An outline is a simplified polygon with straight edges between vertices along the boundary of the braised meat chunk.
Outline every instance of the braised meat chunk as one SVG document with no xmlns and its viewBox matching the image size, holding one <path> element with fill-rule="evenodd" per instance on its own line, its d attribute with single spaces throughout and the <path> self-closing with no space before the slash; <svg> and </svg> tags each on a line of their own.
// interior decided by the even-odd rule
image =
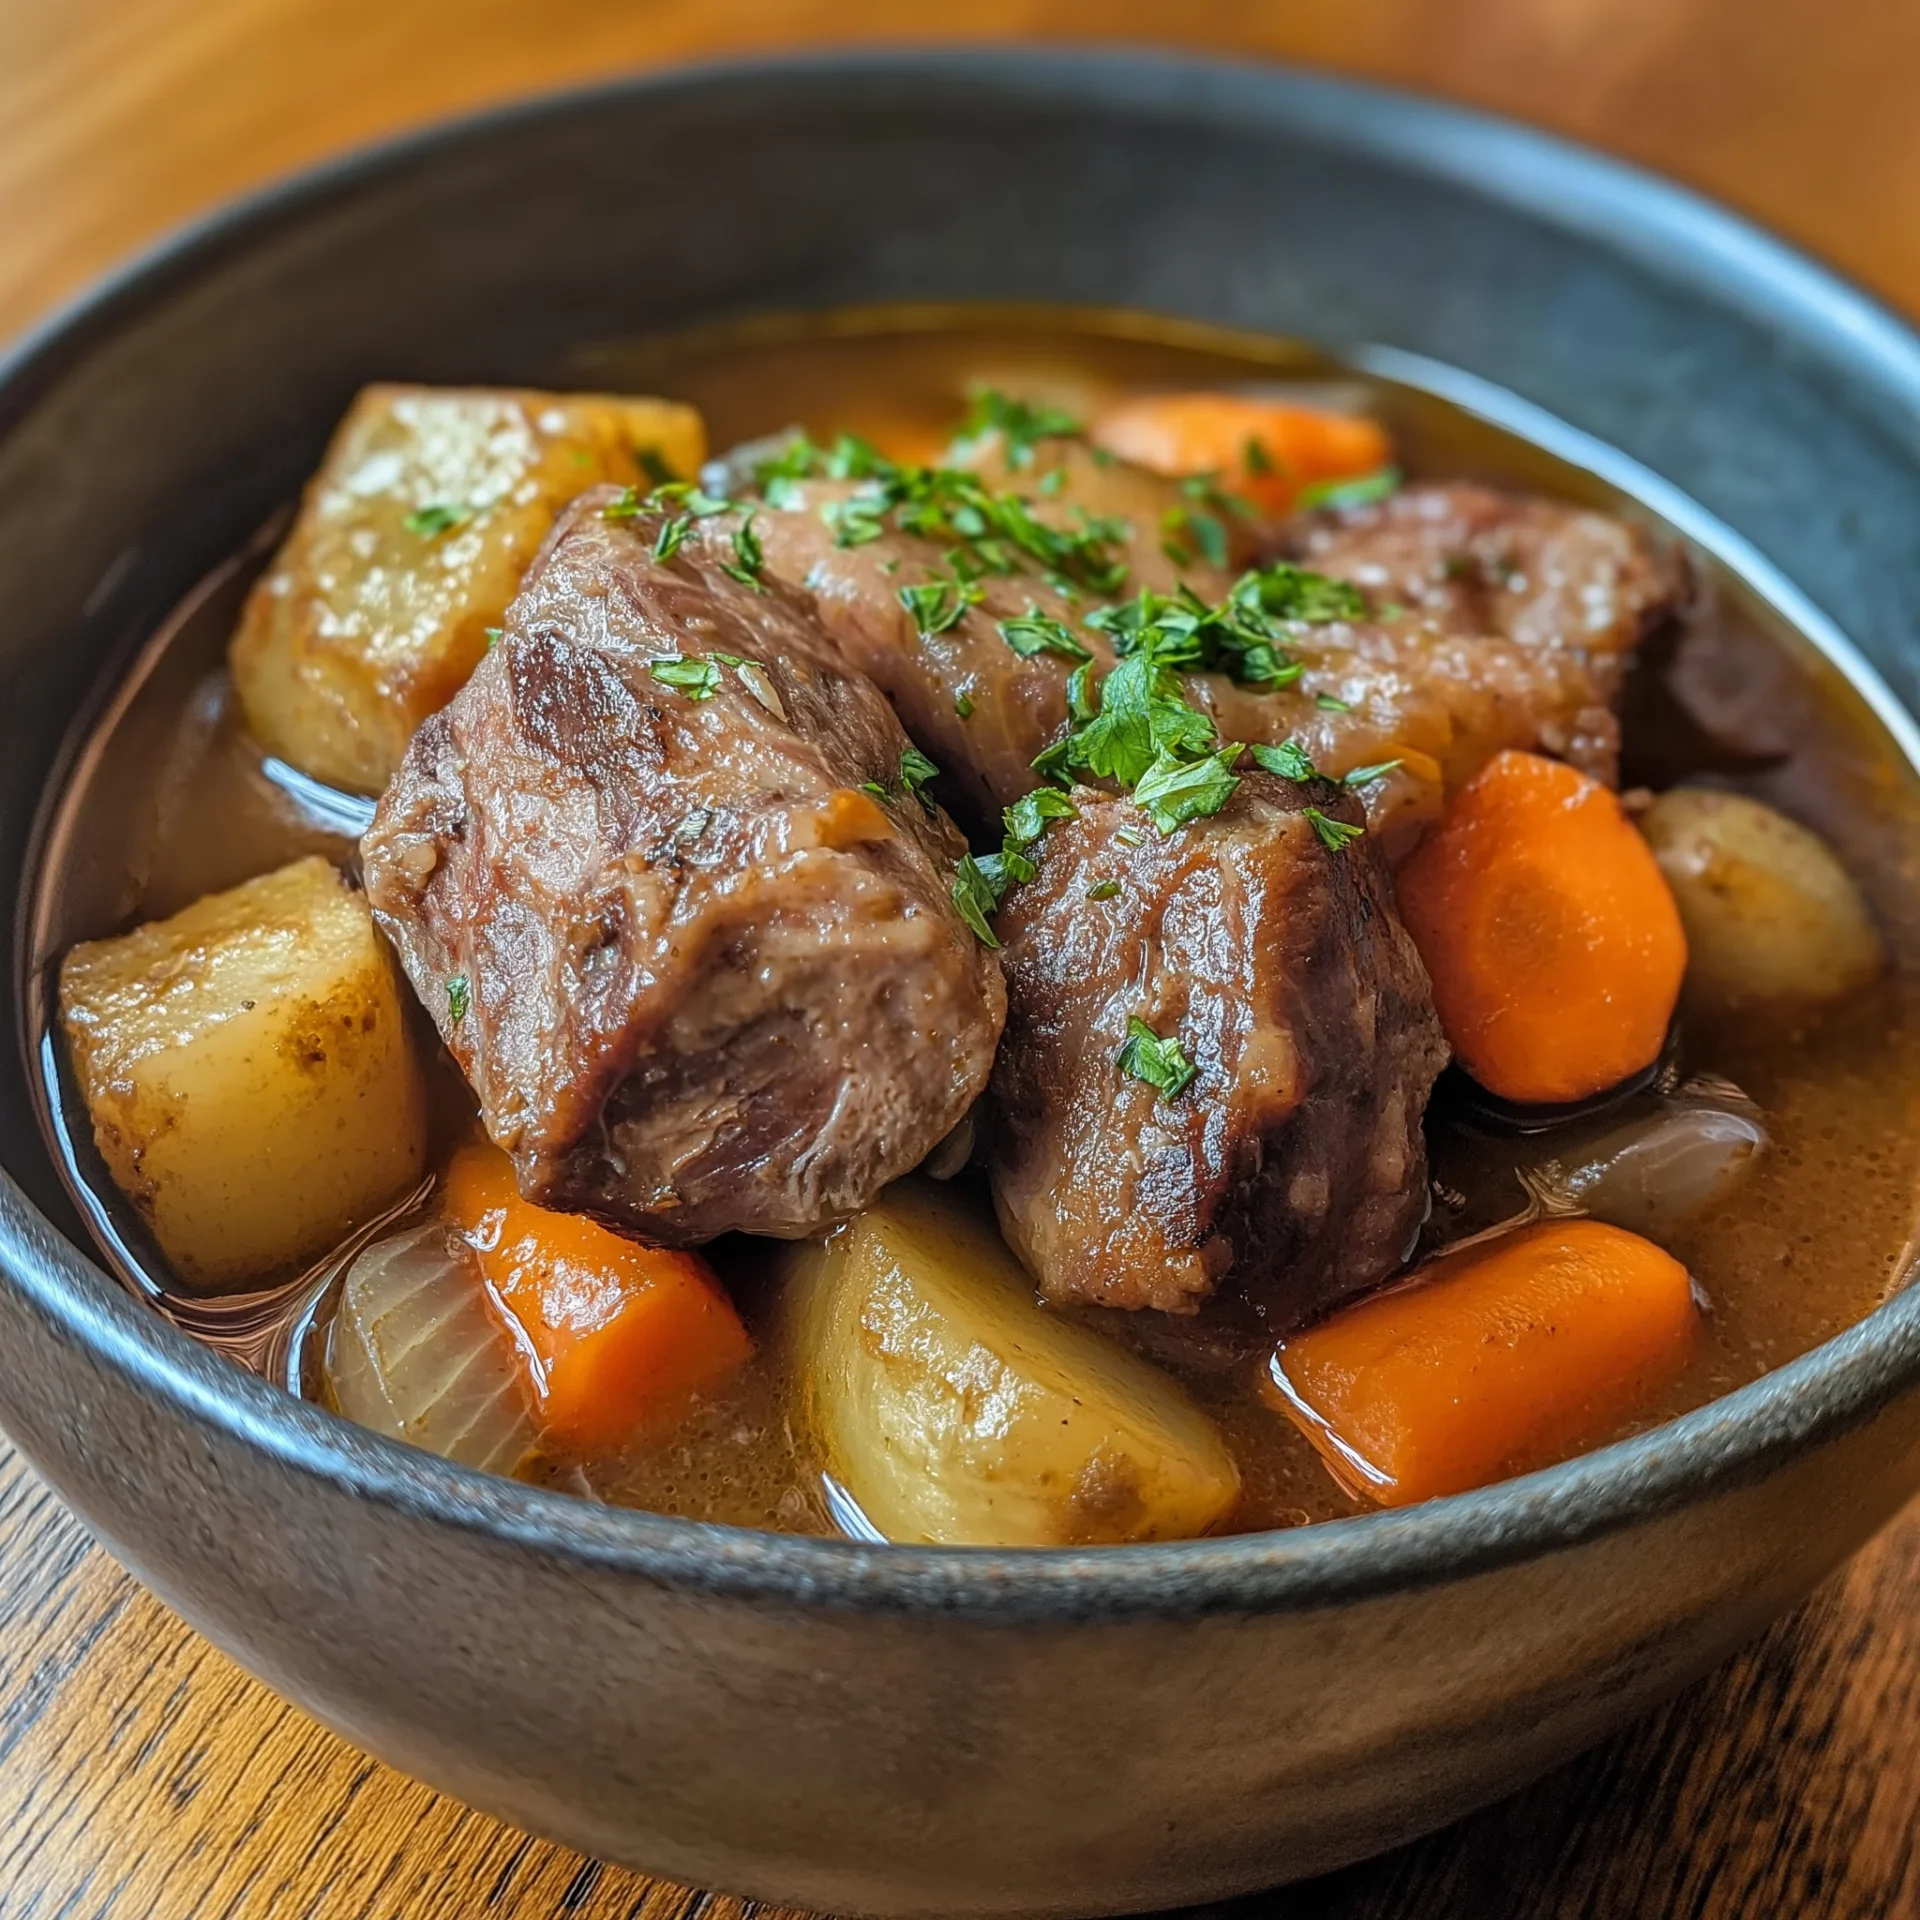
<svg viewBox="0 0 1920 1920">
<path fill-rule="evenodd" d="M 1622 677 L 1636 647 L 1679 610 L 1688 588 L 1687 570 L 1679 554 L 1659 551 L 1643 529 L 1612 515 L 1463 482 L 1414 485 L 1375 502 L 1301 516 L 1285 535 L 1285 552 L 1303 564 L 1361 587 L 1375 604 L 1400 604 L 1451 635 L 1497 636 L 1523 651 L 1536 671 L 1553 672 L 1562 682 L 1561 699 L 1533 741 L 1502 744 L 1540 746 L 1610 784 L 1617 771 L 1618 727 L 1615 715 Z"/>
<path fill-rule="evenodd" d="M 917 761 L 885 701 L 865 681 L 804 664 L 820 650 L 746 577 L 709 579 L 672 555 L 663 515 L 608 519 L 605 492 L 575 504 L 554 531 L 493 649 L 455 700 L 419 730 L 363 844 L 369 901 L 477 1094 L 487 1132 L 510 1152 L 528 1198 L 598 1213 L 664 1244 L 694 1246 L 730 1229 L 794 1237 L 830 1229 L 924 1157 L 984 1087 L 1004 1012 L 998 966 L 951 905 L 951 871 L 963 847 L 945 817 L 918 795 Z"/>
<path fill-rule="evenodd" d="M 1235 1295 L 1273 1328 L 1288 1327 L 1385 1276 L 1403 1259 L 1426 1204 L 1422 1113 L 1445 1054 L 1422 965 L 1393 908 L 1390 881 L 1372 839 L 1342 833 L 1362 818 L 1354 797 L 1326 781 L 1298 784 L 1253 771 L 1219 813 L 1163 837 L 1131 801 L 1076 788 L 1073 818 L 1059 820 L 1031 850 L 1037 875 L 1011 891 L 997 923 L 1008 987 L 1008 1030 L 993 1080 L 992 1180 L 1002 1229 L 1051 1300 L 1191 1313 L 1214 1294 Z"/>
</svg>

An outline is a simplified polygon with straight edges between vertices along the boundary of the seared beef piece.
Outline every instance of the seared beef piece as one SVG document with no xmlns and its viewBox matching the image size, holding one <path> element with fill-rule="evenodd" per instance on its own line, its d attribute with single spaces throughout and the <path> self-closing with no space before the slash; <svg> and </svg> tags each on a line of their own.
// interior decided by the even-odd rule
<svg viewBox="0 0 1920 1920">
<path fill-rule="evenodd" d="M 1678 612 L 1688 590 L 1687 571 L 1679 553 L 1659 551 L 1643 529 L 1610 515 L 1463 482 L 1410 486 L 1380 502 L 1304 515 L 1285 532 L 1284 551 L 1302 564 L 1361 586 L 1377 605 L 1398 603 L 1456 635 L 1502 636 L 1562 683 L 1559 712 L 1542 729 L 1539 745 L 1610 783 L 1617 772 L 1618 730 L 1615 711 L 1626 666 L 1639 643 Z"/>
<path fill-rule="evenodd" d="M 1036 847 L 1038 877 L 1012 889 L 997 923 L 1009 991 L 1007 1033 L 994 1071 L 990 1166 L 1002 1229 L 1051 1300 L 1190 1314 L 1217 1292 L 1278 1331 L 1387 1276 L 1406 1254 L 1427 1200 L 1421 1115 L 1445 1054 L 1423 967 L 1393 907 L 1390 879 L 1371 835 L 1329 852 L 1303 809 L 1358 823 L 1353 795 L 1324 781 L 1301 786 L 1250 772 L 1221 814 L 1160 836 L 1129 801 L 1077 788 L 1078 817 L 1055 823 Z M 1197 1075 L 1171 1097 L 1120 1065 L 1133 1017 L 1183 1048 Z"/>
<path fill-rule="evenodd" d="M 1037 519 L 1066 529 L 1081 526 L 1083 513 L 1115 520 L 1124 533 L 1107 550 L 1126 564 L 1125 582 L 1113 595 L 1062 594 L 1036 567 L 978 581 L 982 599 L 941 632 L 923 637 L 900 597 L 901 589 L 950 575 L 945 546 L 886 526 L 879 537 L 844 547 L 823 514 L 859 493 L 857 482 L 808 480 L 784 488 L 779 509 L 758 508 L 753 521 L 764 551 L 763 578 L 820 629 L 827 663 L 868 677 L 888 696 L 908 732 L 945 770 L 958 808 L 976 825 L 995 823 L 1002 808 L 1038 784 L 1030 762 L 1067 723 L 1067 681 L 1076 661 L 1048 651 L 1022 658 L 1000 634 L 999 624 L 1037 609 L 1072 627 L 1102 673 L 1114 663 L 1107 636 L 1080 623 L 1091 607 L 1134 594 L 1144 584 L 1166 592 L 1183 576 L 1209 600 L 1225 594 L 1232 577 L 1198 560 L 1181 571 L 1160 550 L 1161 516 L 1182 506 L 1179 487 L 1136 469 L 1101 468 L 1078 442 L 1050 442 L 1031 467 L 1010 474 L 983 468 L 988 484 L 1028 500 Z M 704 520 L 688 545 L 710 566 L 733 560 L 734 515 Z M 1047 473 L 1064 473 L 1067 488 L 1052 497 L 1040 491 Z"/>
<path fill-rule="evenodd" d="M 786 1237 L 816 1234 L 853 1214 L 939 1142 L 984 1086 L 1005 1011 L 999 967 L 951 906 L 951 870 L 962 846 L 945 817 L 900 789 L 906 736 L 868 683 L 804 664 L 805 638 L 781 635 L 785 614 L 747 586 L 652 558 L 659 518 L 609 525 L 601 493 L 564 516 L 509 613 L 506 633 L 459 695 L 419 730 L 363 844 L 368 900 L 478 1094 L 487 1131 L 512 1154 L 529 1198 L 601 1214 L 662 1244 L 693 1246 L 732 1228 Z M 664 656 L 695 658 L 659 674 Z"/>
<path fill-rule="evenodd" d="M 1291 623 L 1284 644 L 1306 670 L 1294 687 L 1261 692 L 1214 673 L 1189 676 L 1192 699 L 1211 712 L 1223 739 L 1274 744 L 1295 739 L 1331 774 L 1396 760 L 1402 764 L 1365 788 L 1370 819 L 1395 858 L 1438 813 L 1443 797 L 1503 747 L 1540 747 L 1611 778 L 1618 734 L 1609 703 L 1618 685 L 1617 662 L 1602 673 L 1586 648 L 1552 647 L 1446 623 L 1433 613 L 1370 591 L 1374 610 L 1357 622 Z M 1100 595 L 1067 600 L 1030 573 L 982 580 L 983 599 L 943 632 L 922 638 L 899 598 L 899 589 L 946 573 L 943 548 L 889 527 L 876 539 L 842 548 L 822 514 L 858 491 L 852 482 L 809 481 L 785 490 L 782 508 L 757 511 L 767 578 L 788 601 L 814 615 L 831 663 L 866 674 L 887 693 L 909 731 L 943 765 L 962 811 L 977 825 L 1036 784 L 1030 761 L 1066 725 L 1066 685 L 1075 662 L 1050 651 L 1022 659 L 998 633 L 999 622 L 1036 606 L 1069 625 L 1102 674 L 1115 657 L 1106 635 L 1083 624 Z M 1118 463 L 1100 464 L 1073 442 L 1045 442 L 1028 470 L 982 465 L 988 480 L 1033 500 L 1036 511 L 1069 525 L 1082 513 L 1118 518 L 1128 529 L 1126 597 L 1144 583 L 1164 592 L 1182 576 L 1205 600 L 1221 599 L 1235 576 L 1197 560 L 1178 571 L 1161 549 L 1163 516 L 1191 505 L 1175 484 Z M 731 559 L 732 515 L 703 522 L 697 540 L 710 565 Z M 1039 491 L 1047 474 L 1063 476 L 1058 493 Z M 1464 619 L 1464 600 L 1438 610 Z M 1541 503 L 1538 514 L 1568 516 Z"/>
</svg>

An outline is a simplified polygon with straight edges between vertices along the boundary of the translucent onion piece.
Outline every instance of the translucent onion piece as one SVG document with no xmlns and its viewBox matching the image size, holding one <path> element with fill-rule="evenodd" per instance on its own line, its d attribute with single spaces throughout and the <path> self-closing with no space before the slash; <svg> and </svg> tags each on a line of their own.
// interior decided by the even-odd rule
<svg viewBox="0 0 1920 1920">
<path fill-rule="evenodd" d="M 479 1273 L 468 1248 L 441 1224 L 429 1223 L 373 1243 L 349 1267 L 329 1337 L 327 1370 L 338 1411 L 366 1427 L 477 1469 L 510 1475 L 523 1466 L 534 1450 L 535 1436 L 520 1371 L 506 1337 L 487 1309 Z"/>
<path fill-rule="evenodd" d="M 1559 1140 L 1555 1155 L 1530 1171 L 1527 1183 L 1549 1210 L 1577 1209 L 1603 1221 L 1658 1241 L 1704 1206 L 1727 1195 L 1747 1174 L 1770 1143 L 1756 1107 L 1728 1082 L 1691 1081 L 1651 1113 L 1615 1123 L 1574 1143 Z"/>
</svg>

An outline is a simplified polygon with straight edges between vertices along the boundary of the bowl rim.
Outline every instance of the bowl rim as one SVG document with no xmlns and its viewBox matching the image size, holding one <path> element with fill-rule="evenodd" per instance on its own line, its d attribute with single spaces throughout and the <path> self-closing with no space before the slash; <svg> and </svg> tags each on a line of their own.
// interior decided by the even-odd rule
<svg viewBox="0 0 1920 1920">
<path fill-rule="evenodd" d="M 1900 1292 L 1848 1329 L 1760 1379 L 1647 1432 L 1533 1474 L 1432 1502 L 1284 1531 L 1121 1547 L 1004 1549 L 883 1545 L 756 1532 L 601 1505 L 472 1471 L 361 1430 L 210 1353 L 146 1308 L 39 1213 L 9 1174 L 0 1169 L 0 1278 L 58 1335 L 179 1417 L 405 1519 L 497 1540 L 532 1554 L 695 1593 L 811 1607 L 983 1620 L 1096 1619 L 1310 1609 L 1457 1578 L 1558 1550 L 1762 1477 L 1781 1461 L 1863 1423 L 1920 1377 L 1920 1286 Z M 1125 47 L 1005 47 L 974 44 L 818 50 L 699 62 L 547 92 L 431 123 L 300 170 L 178 227 L 42 319 L 0 354 L 0 436 L 9 433 L 76 361 L 203 271 L 419 162 L 591 108 L 627 102 L 915 89 L 952 105 L 1062 101 L 1115 113 L 1249 122 L 1458 184 L 1629 255 L 1847 363 L 1847 374 L 1920 425 L 1920 339 L 1887 309 L 1811 258 L 1693 191 L 1550 133 L 1413 93 L 1288 67 Z"/>
</svg>

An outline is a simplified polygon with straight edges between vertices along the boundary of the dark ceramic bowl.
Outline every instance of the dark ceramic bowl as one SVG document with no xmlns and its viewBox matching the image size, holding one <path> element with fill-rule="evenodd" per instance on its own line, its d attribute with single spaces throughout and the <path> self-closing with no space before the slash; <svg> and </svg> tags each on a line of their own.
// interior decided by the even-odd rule
<svg viewBox="0 0 1920 1920">
<path fill-rule="evenodd" d="M 28 1456 L 129 1567 L 224 1649 L 356 1743 L 477 1806 L 586 1850 L 687 1880 L 834 1909 L 1086 1913 L 1202 1899 L 1314 1872 L 1402 1840 L 1516 1786 L 1681 1686 L 1806 1593 L 1920 1485 L 1920 1291 L 1756 1385 L 1635 1441 L 1481 1493 L 1295 1533 L 1092 1552 L 922 1551 L 760 1536 L 600 1508 L 462 1471 L 352 1429 L 211 1357 L 140 1309 L 94 1265 L 33 1119 L 24 1057 L 0 1086 L 0 1417 Z M 387 147 L 266 195 L 170 244 L 18 349 L 0 380 L 0 885 L 19 900 L 60 740 L 170 603 L 295 490 L 352 390 L 370 377 L 564 382 L 584 345 L 731 313 L 900 298 L 1024 298 L 1153 309 L 1343 345 L 1382 343 L 1482 376 L 1643 463 L 1770 559 L 1747 568 L 1816 635 L 1843 629 L 1909 703 L 1920 667 L 1920 343 L 1823 271 L 1688 195 L 1545 138 L 1442 107 L 1303 76 L 1140 56 L 886 54 L 692 72 L 535 104 Z"/>
</svg>

